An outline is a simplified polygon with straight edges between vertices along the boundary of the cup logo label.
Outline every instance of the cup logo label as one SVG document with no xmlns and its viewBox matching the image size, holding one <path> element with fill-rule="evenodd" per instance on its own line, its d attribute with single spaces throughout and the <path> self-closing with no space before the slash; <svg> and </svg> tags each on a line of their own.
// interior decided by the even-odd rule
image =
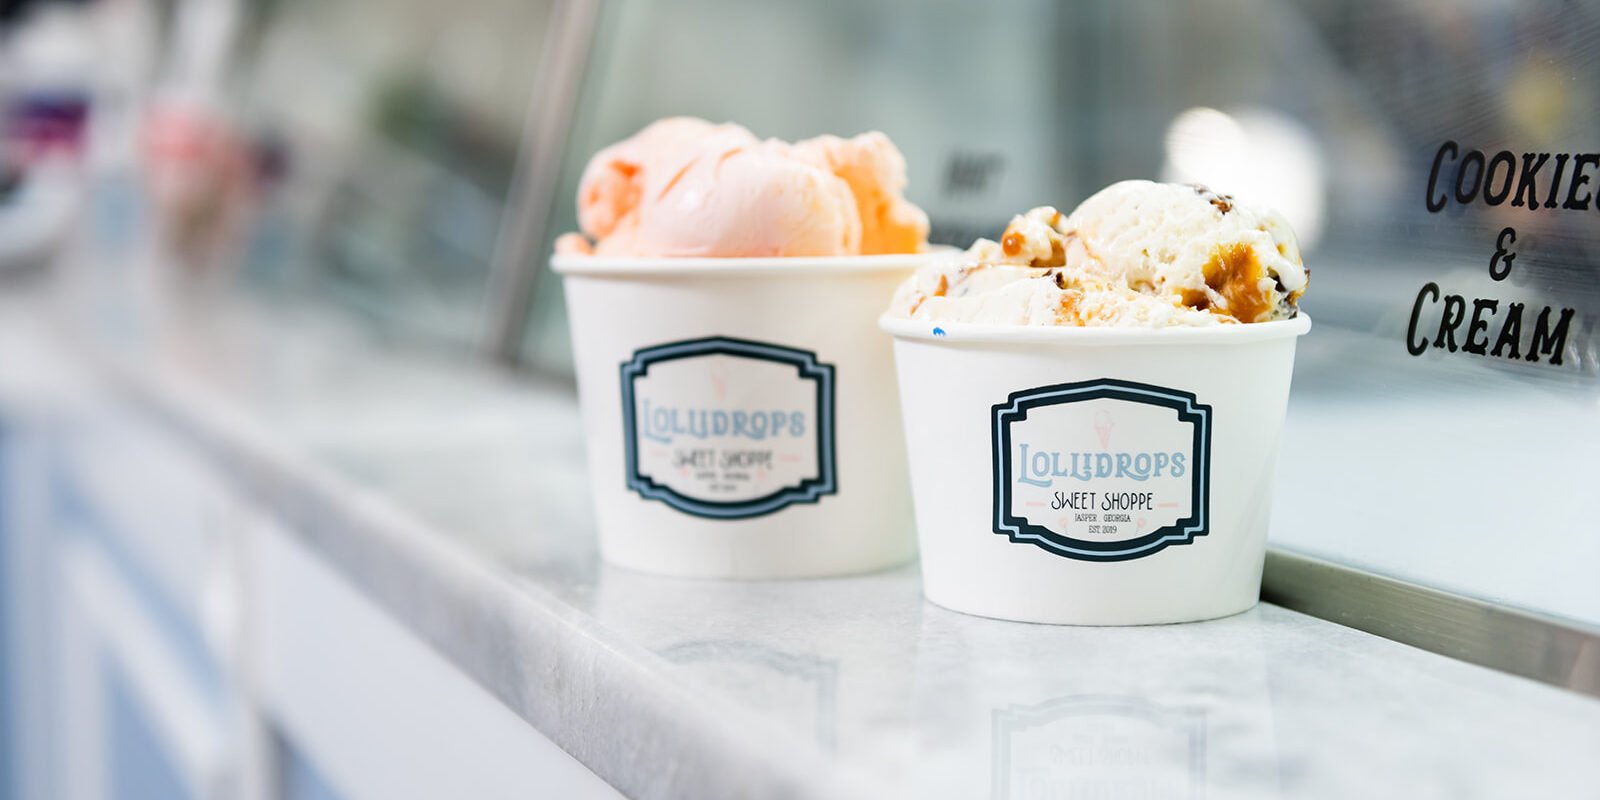
<svg viewBox="0 0 1600 800">
<path fill-rule="evenodd" d="M 749 518 L 776 512 L 793 503 L 813 503 L 837 490 L 834 448 L 834 366 L 818 362 L 814 352 L 721 336 L 645 347 L 621 366 L 626 481 L 630 489 L 688 514 L 719 519 Z"/>
<path fill-rule="evenodd" d="M 994 496 L 994 532 L 1064 557 L 1092 561 L 1122 561 L 1150 556 L 1169 546 L 1187 544 L 1207 534 L 1212 407 L 1198 403 L 1193 393 L 1119 380 L 1103 379 L 1020 390 L 992 408 Z"/>
</svg>

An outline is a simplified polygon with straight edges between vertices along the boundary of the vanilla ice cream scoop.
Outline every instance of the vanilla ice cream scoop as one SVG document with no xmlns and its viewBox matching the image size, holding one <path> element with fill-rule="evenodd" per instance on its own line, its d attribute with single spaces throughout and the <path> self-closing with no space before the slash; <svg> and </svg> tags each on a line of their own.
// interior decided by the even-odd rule
<svg viewBox="0 0 1600 800">
<path fill-rule="evenodd" d="M 557 252 L 650 257 L 736 257 L 825 256 L 917 252 L 924 247 L 928 230 L 927 215 L 903 198 L 906 176 L 905 160 L 885 135 L 874 132 L 848 139 L 827 136 L 792 144 L 774 139 L 760 140 L 742 126 L 671 117 L 652 124 L 633 137 L 598 152 L 586 168 L 578 191 L 578 219 L 584 234 L 568 234 L 557 241 Z"/>
<path fill-rule="evenodd" d="M 1051 207 L 1036 208 L 1011 220 L 999 242 L 980 240 L 961 257 L 922 269 L 898 289 L 890 313 L 920 320 L 995 324 L 1165 327 L 1264 322 L 1295 317 L 1309 278 L 1293 233 L 1281 216 L 1269 210 L 1250 208 L 1202 186 L 1124 180 L 1090 197 L 1068 216 Z"/>
</svg>

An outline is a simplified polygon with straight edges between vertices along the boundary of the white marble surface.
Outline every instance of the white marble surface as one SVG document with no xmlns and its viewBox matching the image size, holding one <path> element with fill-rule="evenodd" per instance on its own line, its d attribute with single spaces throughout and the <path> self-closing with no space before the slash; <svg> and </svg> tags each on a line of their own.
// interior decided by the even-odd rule
<svg viewBox="0 0 1600 800">
<path fill-rule="evenodd" d="M 1272 606 L 1211 623 L 1132 629 L 1039 627 L 963 616 L 923 603 L 914 567 L 850 579 L 756 583 L 681 581 L 628 573 L 598 563 L 588 516 L 581 435 L 569 390 L 421 357 L 392 357 L 335 325 L 229 306 L 227 312 L 87 351 L 129 398 L 213 455 L 217 464 L 361 588 L 545 734 L 627 794 L 643 797 L 1559 797 L 1600 795 L 1600 702 L 1434 655 Z"/>
</svg>

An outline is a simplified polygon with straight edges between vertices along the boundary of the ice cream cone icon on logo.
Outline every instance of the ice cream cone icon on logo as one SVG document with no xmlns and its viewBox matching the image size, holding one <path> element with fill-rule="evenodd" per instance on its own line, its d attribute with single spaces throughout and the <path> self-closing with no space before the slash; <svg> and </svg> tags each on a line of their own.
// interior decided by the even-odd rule
<svg viewBox="0 0 1600 800">
<path fill-rule="evenodd" d="M 1103 410 L 1097 412 L 1094 416 L 1094 426 L 1100 445 L 1103 449 L 1109 449 L 1109 438 L 1114 424 L 1109 412 Z"/>
<path fill-rule="evenodd" d="M 715 393 L 719 400 L 725 400 L 728 388 L 729 372 L 727 364 L 721 360 L 717 360 L 709 368 L 709 377 Z"/>
</svg>

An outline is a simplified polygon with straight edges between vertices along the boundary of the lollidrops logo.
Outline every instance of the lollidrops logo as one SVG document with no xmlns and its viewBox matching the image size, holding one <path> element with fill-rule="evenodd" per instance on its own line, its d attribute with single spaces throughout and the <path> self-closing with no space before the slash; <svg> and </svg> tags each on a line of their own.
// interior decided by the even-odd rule
<svg viewBox="0 0 1600 800">
<path fill-rule="evenodd" d="M 662 344 L 640 350 L 621 365 L 626 481 L 630 489 L 688 514 L 717 519 L 738 519 L 773 513 L 795 503 L 812 503 L 837 490 L 834 444 L 834 366 L 819 362 L 813 352 L 724 336 Z"/>
<path fill-rule="evenodd" d="M 992 408 L 994 496 L 994 532 L 1060 556 L 1089 561 L 1120 561 L 1150 556 L 1169 546 L 1187 544 L 1208 533 L 1211 407 L 1198 402 L 1193 393 L 1119 380 L 1106 379 L 1033 388 L 1017 392 Z"/>
</svg>

